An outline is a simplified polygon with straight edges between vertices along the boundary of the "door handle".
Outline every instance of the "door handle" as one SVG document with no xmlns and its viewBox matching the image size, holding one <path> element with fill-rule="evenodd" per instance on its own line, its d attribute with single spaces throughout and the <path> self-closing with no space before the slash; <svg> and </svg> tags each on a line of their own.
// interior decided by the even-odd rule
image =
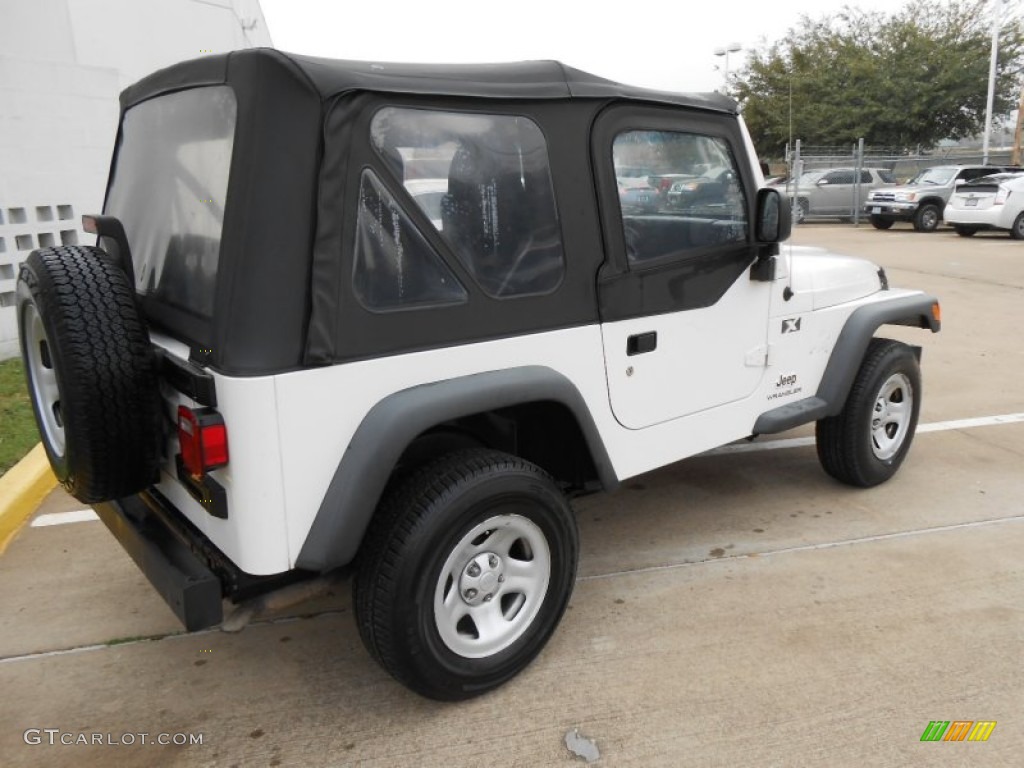
<svg viewBox="0 0 1024 768">
<path fill-rule="evenodd" d="M 627 356 L 632 356 L 653 351 L 657 348 L 657 332 L 652 331 L 639 334 L 632 335 L 627 338 Z"/>
</svg>

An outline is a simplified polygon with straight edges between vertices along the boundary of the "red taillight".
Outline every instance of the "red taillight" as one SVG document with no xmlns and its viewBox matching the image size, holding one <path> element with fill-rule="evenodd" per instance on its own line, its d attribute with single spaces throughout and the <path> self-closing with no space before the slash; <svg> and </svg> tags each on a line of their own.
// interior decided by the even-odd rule
<svg viewBox="0 0 1024 768">
<path fill-rule="evenodd" d="M 226 427 L 221 416 L 214 409 L 208 408 L 193 410 L 185 406 L 178 406 L 178 435 L 183 465 L 192 476 L 199 477 L 208 471 L 226 465 L 229 459 Z"/>
</svg>

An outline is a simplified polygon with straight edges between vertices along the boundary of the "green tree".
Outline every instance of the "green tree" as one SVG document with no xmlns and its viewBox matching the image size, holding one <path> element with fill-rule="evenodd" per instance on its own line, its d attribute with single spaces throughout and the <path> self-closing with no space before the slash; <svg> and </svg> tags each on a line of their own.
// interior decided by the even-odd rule
<svg viewBox="0 0 1024 768">
<path fill-rule="evenodd" d="M 958 139 L 978 134 L 984 127 L 991 39 L 991 12 L 987 0 L 915 0 L 891 15 L 871 13 L 847 6 L 841 12 L 815 19 L 806 16 L 781 40 L 749 53 L 745 66 L 732 79 L 732 93 L 742 104 L 744 118 L 761 153 L 780 155 L 790 135 L 812 145 L 850 144 L 862 136 L 869 145 L 933 147 L 940 139 Z M 1001 27 L 993 114 L 1004 115 L 1016 107 L 1024 53 L 1024 31 L 1019 20 L 1007 17 Z"/>
</svg>

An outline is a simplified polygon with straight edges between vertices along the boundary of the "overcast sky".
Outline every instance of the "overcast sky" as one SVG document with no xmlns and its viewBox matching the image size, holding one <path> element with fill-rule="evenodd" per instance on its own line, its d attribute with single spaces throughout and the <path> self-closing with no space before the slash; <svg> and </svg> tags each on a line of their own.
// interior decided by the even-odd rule
<svg viewBox="0 0 1024 768">
<path fill-rule="evenodd" d="M 635 85 L 678 91 L 709 91 L 721 86 L 723 58 L 714 56 L 714 49 L 736 42 L 748 49 L 783 37 L 805 12 L 815 18 L 848 5 L 871 11 L 891 12 L 903 6 L 906 0 L 863 0 L 851 3 L 840 0 L 775 0 L 771 1 L 697 0 L 625 0 L 604 4 L 579 0 L 509 0 L 502 2 L 455 0 L 361 0 L 260 0 L 275 47 L 284 51 L 358 60 L 422 62 L 490 62 L 551 58 L 607 78 Z M 730 54 L 729 68 L 735 70 L 746 54 Z"/>
</svg>

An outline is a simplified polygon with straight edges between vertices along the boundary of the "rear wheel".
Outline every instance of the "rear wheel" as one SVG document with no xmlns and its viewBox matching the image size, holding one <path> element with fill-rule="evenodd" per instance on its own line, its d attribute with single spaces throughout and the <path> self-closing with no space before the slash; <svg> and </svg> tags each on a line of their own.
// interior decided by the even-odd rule
<svg viewBox="0 0 1024 768">
<path fill-rule="evenodd" d="M 869 487 L 885 482 L 896 473 L 910 448 L 918 420 L 921 390 L 919 365 L 911 347 L 888 339 L 872 339 L 843 409 L 838 415 L 818 421 L 816 427 L 816 441 L 819 460 L 827 473 L 841 482 L 854 486 Z"/>
<path fill-rule="evenodd" d="M 1016 217 L 1010 230 L 1010 236 L 1014 239 L 1020 240 L 1024 239 L 1024 211 Z"/>
<path fill-rule="evenodd" d="M 81 245 L 34 250 L 22 266 L 17 285 L 17 315 L 27 384 L 42 442 L 56 477 L 70 494 L 86 504 L 130 495 L 156 481 L 160 443 L 159 396 L 155 364 L 146 329 L 135 305 L 134 291 L 123 271 L 100 249 Z"/>
<path fill-rule="evenodd" d="M 577 525 L 566 499 L 548 475 L 527 461 L 486 448 L 453 453 L 423 467 L 387 493 L 364 543 L 353 587 L 358 626 L 365 645 L 386 671 L 413 690 L 432 699 L 459 700 L 482 694 L 510 680 L 540 652 L 562 618 L 574 585 L 578 551 Z"/>
<path fill-rule="evenodd" d="M 953 227 L 957 235 L 964 237 L 972 237 L 977 233 L 978 229 L 974 227 L 965 226 L 959 225 L 954 225 Z"/>
<path fill-rule="evenodd" d="M 888 230 L 893 226 L 894 222 L 891 220 L 884 219 L 878 216 L 872 215 L 869 219 L 873 227 L 880 230 Z"/>
<path fill-rule="evenodd" d="M 920 206 L 914 216 L 913 223 L 915 230 L 922 232 L 932 232 L 936 230 L 941 219 L 941 214 L 937 205 L 931 203 L 927 203 Z"/>
</svg>

